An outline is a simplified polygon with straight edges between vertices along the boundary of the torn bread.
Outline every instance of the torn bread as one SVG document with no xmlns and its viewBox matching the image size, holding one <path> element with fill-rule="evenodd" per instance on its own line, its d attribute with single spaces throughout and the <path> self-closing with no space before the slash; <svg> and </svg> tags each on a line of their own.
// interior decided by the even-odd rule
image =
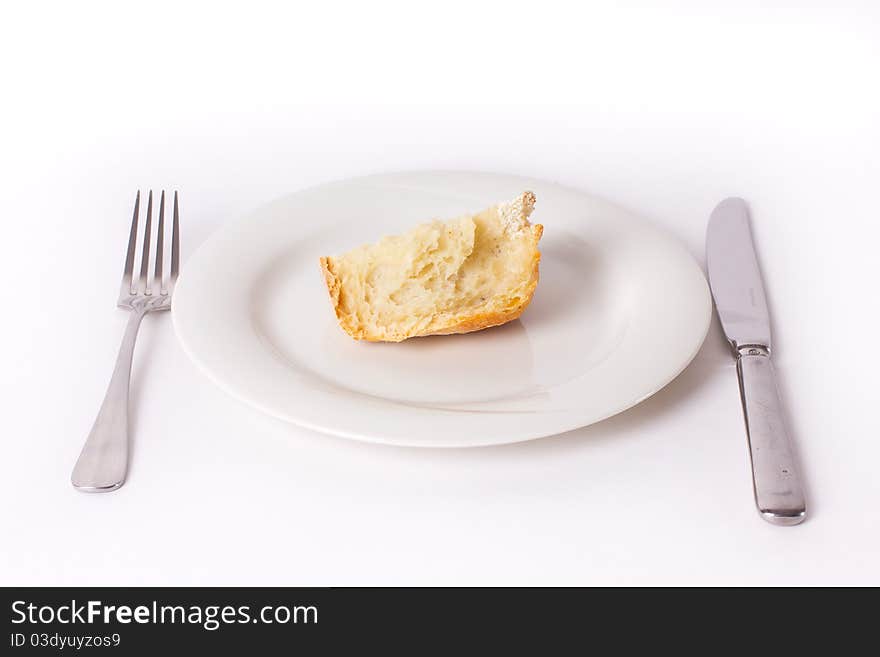
<svg viewBox="0 0 880 657">
<path fill-rule="evenodd" d="M 528 222 L 537 197 L 531 192 L 525 192 L 512 201 L 493 206 L 477 214 L 422 224 L 401 235 L 382 238 L 378 243 L 358 247 L 341 256 L 320 258 L 320 264 L 335 314 L 342 328 L 356 340 L 399 342 L 410 337 L 471 332 L 506 323 L 519 317 L 530 302 L 538 282 L 540 253 L 537 248 L 544 226 Z"/>
</svg>

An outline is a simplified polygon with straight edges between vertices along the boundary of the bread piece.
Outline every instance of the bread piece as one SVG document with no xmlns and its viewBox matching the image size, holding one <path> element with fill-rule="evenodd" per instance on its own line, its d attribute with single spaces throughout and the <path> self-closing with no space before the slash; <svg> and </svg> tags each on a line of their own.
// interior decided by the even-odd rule
<svg viewBox="0 0 880 657">
<path fill-rule="evenodd" d="M 360 246 L 341 256 L 320 258 L 320 264 L 335 313 L 342 328 L 356 340 L 398 342 L 411 337 L 444 334 L 464 333 L 502 324 L 518 318 L 530 302 L 538 281 L 540 253 L 537 248 L 544 226 L 527 221 L 537 199 L 532 192 L 525 192 L 512 201 L 491 207 L 479 213 L 445 221 L 437 220 L 420 225 L 399 236 L 384 237 L 377 244 Z"/>
</svg>

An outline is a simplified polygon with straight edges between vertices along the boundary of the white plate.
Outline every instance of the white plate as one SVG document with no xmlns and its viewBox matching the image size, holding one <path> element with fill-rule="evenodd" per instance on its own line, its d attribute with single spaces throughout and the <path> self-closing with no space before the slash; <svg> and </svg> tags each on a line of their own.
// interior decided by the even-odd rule
<svg viewBox="0 0 880 657">
<path fill-rule="evenodd" d="M 376 176 L 329 184 L 286 196 L 212 236 L 186 264 L 173 299 L 174 325 L 185 350 L 214 381 L 235 396 L 274 416 L 317 430 L 356 439 L 409 446 L 456 447 L 509 443 L 555 434 L 593 423 L 639 403 L 671 381 L 695 356 L 707 333 L 712 305 L 703 272 L 685 249 L 664 233 L 623 210 L 582 193 L 540 180 L 479 173 L 424 172 Z M 451 218 L 513 197 L 524 190 L 534 190 L 538 201 L 532 219 L 545 225 L 539 283 L 533 301 L 518 321 L 476 333 L 413 339 L 397 344 L 354 342 L 337 325 L 318 266 L 318 256 L 337 254 L 432 218 Z"/>
</svg>

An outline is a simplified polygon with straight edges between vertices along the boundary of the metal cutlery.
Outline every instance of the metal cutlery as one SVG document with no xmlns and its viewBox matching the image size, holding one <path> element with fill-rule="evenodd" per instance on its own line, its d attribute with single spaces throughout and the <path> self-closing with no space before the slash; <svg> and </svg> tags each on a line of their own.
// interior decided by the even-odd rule
<svg viewBox="0 0 880 657">
<path fill-rule="evenodd" d="M 805 517 L 806 505 L 800 477 L 796 467 L 791 440 L 786 428 L 771 357 L 770 319 L 762 280 L 753 243 L 747 206 L 741 198 L 728 198 L 721 202 L 711 214 L 707 232 L 706 252 L 710 285 L 721 324 L 736 358 L 740 391 L 751 457 L 755 503 L 764 520 L 779 525 L 799 524 Z"/>
<path fill-rule="evenodd" d="M 178 193 L 174 193 L 169 275 L 164 277 L 165 191 L 160 195 L 153 276 L 149 277 L 153 203 L 152 189 L 148 197 L 142 244 L 142 253 L 138 277 L 134 276 L 140 202 L 140 191 L 136 196 L 122 280 L 117 305 L 129 311 L 130 316 L 107 392 L 92 429 L 73 470 L 71 480 L 74 487 L 83 492 L 109 492 L 123 486 L 127 474 L 129 447 L 128 420 L 129 387 L 131 368 L 137 334 L 141 321 L 148 312 L 170 310 L 173 290 L 179 271 L 179 218 Z"/>
</svg>

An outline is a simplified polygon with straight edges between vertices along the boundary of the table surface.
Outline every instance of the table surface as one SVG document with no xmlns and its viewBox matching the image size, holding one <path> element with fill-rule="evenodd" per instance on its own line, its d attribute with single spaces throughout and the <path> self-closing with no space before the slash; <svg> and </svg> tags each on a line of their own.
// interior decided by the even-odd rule
<svg viewBox="0 0 880 657">
<path fill-rule="evenodd" d="M 880 584 L 880 435 L 877 416 L 878 231 L 880 14 L 870 3 L 835 3 L 835 8 L 759 8 L 757 3 L 677 3 L 664 11 L 583 4 L 574 16 L 552 1 L 531 12 L 516 3 L 450 3 L 443 15 L 423 16 L 407 5 L 379 2 L 339 9 L 280 10 L 249 3 L 249 14 L 160 3 L 136 17 L 117 4 L 85 9 L 63 5 L 43 15 L 19 2 L 1 28 L 6 98 L 0 110 L 3 314 L 3 454 L 0 465 L 4 536 L 0 550 L 0 583 L 7 585 L 676 584 Z M 359 444 L 284 424 L 238 403 L 208 381 L 183 355 L 167 315 L 147 317 L 141 331 L 132 382 L 133 455 L 128 483 L 112 495 L 85 495 L 72 490 L 68 477 L 105 391 L 126 317 L 113 307 L 135 188 L 180 189 L 184 260 L 219 226 L 278 196 L 328 180 L 388 171 L 440 168 L 494 171 L 539 177 L 577 187 L 632 209 L 677 235 L 701 263 L 707 214 L 721 197 L 738 194 L 749 201 L 774 320 L 777 369 L 808 488 L 809 518 L 797 528 L 772 527 L 756 515 L 735 370 L 716 322 L 694 363 L 669 386 L 634 409 L 592 427 L 525 444 L 470 450 L 420 450 Z"/>
</svg>

